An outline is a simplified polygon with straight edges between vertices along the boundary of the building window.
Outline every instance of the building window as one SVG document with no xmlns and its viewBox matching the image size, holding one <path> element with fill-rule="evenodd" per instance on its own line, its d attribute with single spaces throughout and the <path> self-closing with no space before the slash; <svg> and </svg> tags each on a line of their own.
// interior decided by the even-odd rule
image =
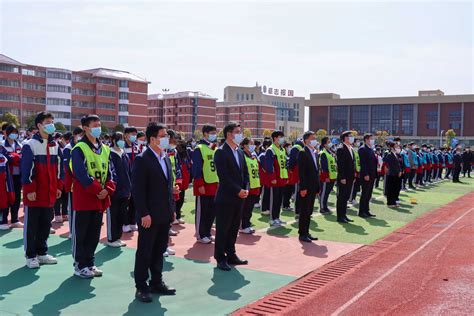
<svg viewBox="0 0 474 316">
<path fill-rule="evenodd" d="M 449 128 L 452 129 L 460 129 L 461 127 L 461 110 L 457 110 L 449 112 Z"/>
<path fill-rule="evenodd" d="M 61 112 L 54 111 L 50 112 L 52 113 L 55 119 L 70 119 L 71 117 L 71 113 L 69 112 Z"/>
<path fill-rule="evenodd" d="M 426 128 L 430 130 L 436 130 L 438 125 L 438 111 L 429 111 L 427 112 L 426 113 Z"/>
<path fill-rule="evenodd" d="M 108 97 L 116 97 L 116 92 L 112 91 L 109 91 L 99 90 L 98 93 L 99 96 Z"/>
<path fill-rule="evenodd" d="M 392 129 L 391 133 L 392 135 L 399 134 L 401 130 L 400 119 L 400 105 L 393 105 L 393 110 Z"/>
<path fill-rule="evenodd" d="M 105 78 L 99 78 L 98 81 L 99 83 L 104 84 L 112 85 L 116 85 L 116 81 L 115 79 Z"/>
<path fill-rule="evenodd" d="M 128 112 L 128 104 L 119 104 L 119 111 L 126 112 Z M 156 113 L 156 110 L 153 111 Z"/>
<path fill-rule="evenodd" d="M 19 87 L 20 85 L 18 80 L 12 80 L 0 78 L 0 86 L 15 87 Z"/>
<path fill-rule="evenodd" d="M 16 94 L 12 94 L 0 93 L 0 100 L 5 101 L 15 102 L 19 102 L 20 100 L 20 96 Z"/>
<path fill-rule="evenodd" d="M 95 96 L 95 92 L 94 90 L 82 89 L 78 88 L 74 88 L 73 90 L 72 88 L 72 93 L 77 95 L 94 96 Z"/>
<path fill-rule="evenodd" d="M 120 80 L 119 83 L 119 87 L 126 88 L 128 87 L 128 81 L 126 80 Z"/>
<path fill-rule="evenodd" d="M 128 100 L 128 93 L 126 92 L 119 92 L 119 99 Z"/>
<path fill-rule="evenodd" d="M 20 115 L 20 110 L 16 108 L 8 108 L 0 107 L 0 115 L 2 115 L 6 113 L 10 113 L 15 115 L 18 116 Z M 25 115 L 25 113 L 28 111 L 24 111 L 24 115 L 24 116 L 28 116 L 30 115 Z M 35 114 L 36 114 L 36 112 L 32 113 Z"/>
<path fill-rule="evenodd" d="M 114 115 L 100 115 L 100 117 L 101 121 L 105 121 L 114 122 L 116 121 L 116 119 Z"/>
<path fill-rule="evenodd" d="M 246 99 L 248 102 L 249 98 L 249 94 L 246 94 Z"/>
<path fill-rule="evenodd" d="M 52 98 L 47 98 L 47 104 L 50 105 L 65 106 L 69 106 L 71 105 L 71 101 L 70 99 Z"/>
<path fill-rule="evenodd" d="M 254 94 L 251 94 L 251 100 L 254 100 Z"/>
<path fill-rule="evenodd" d="M 71 75 L 70 73 L 55 71 L 47 71 L 46 76 L 47 74 L 47 78 L 58 79 L 67 80 L 71 80 Z"/>
<path fill-rule="evenodd" d="M 410 105 L 403 105 L 402 112 L 402 133 L 405 135 L 413 135 L 413 130 L 414 120 L 413 118 L 414 106 L 409 104 Z"/>
<path fill-rule="evenodd" d="M 369 106 L 367 105 L 363 105 L 361 106 L 352 106 L 351 109 L 351 128 L 361 134 L 365 133 L 369 131 Z"/>
<path fill-rule="evenodd" d="M 46 104 L 46 99 L 44 98 L 31 97 L 23 96 L 23 103 L 40 104 Z"/>
<path fill-rule="evenodd" d="M 97 106 L 97 108 L 108 109 L 115 109 L 116 107 L 116 105 L 112 103 L 98 103 Z"/>
<path fill-rule="evenodd" d="M 392 127 L 391 109 L 391 105 L 373 105 L 371 108 L 372 111 L 371 116 L 371 128 L 373 132 L 382 131 L 390 131 L 391 125 Z"/>
<path fill-rule="evenodd" d="M 91 77 L 86 77 L 78 75 L 73 75 L 72 78 L 72 80 L 76 82 L 91 83 L 95 83 L 95 78 Z"/>
<path fill-rule="evenodd" d="M 21 72 L 24 75 L 30 76 L 43 77 L 43 78 L 46 77 L 46 72 L 44 71 L 28 69 L 23 68 Z"/>
<path fill-rule="evenodd" d="M 81 101 L 77 101 L 77 100 L 72 102 L 74 107 L 89 108 L 95 108 L 95 103 L 93 102 Z"/>
<path fill-rule="evenodd" d="M 119 124 L 128 124 L 128 117 L 126 116 L 119 116 Z M 150 122 L 152 121 L 150 118 Z"/>
<path fill-rule="evenodd" d="M 27 82 L 23 82 L 23 89 L 32 90 L 44 91 L 45 89 L 45 85 L 43 85 Z"/>
<path fill-rule="evenodd" d="M 6 72 L 10 72 L 19 73 L 19 68 L 16 66 L 5 64 L 0 64 L 0 71 Z"/>
<path fill-rule="evenodd" d="M 88 114 L 86 113 L 72 113 L 72 119 L 76 119 L 79 120 Z"/>
<path fill-rule="evenodd" d="M 348 106 L 331 106 L 330 109 L 330 131 L 334 130 L 334 133 L 339 134 L 348 129 Z"/>
<path fill-rule="evenodd" d="M 71 87 L 62 85 L 47 85 L 47 91 L 50 92 L 56 92 L 67 93 L 71 93 Z"/>
</svg>

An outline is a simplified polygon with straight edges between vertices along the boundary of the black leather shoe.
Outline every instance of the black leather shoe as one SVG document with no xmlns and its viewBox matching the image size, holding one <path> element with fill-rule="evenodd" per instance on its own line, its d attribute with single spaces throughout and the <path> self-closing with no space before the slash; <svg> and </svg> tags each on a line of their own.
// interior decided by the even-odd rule
<svg viewBox="0 0 474 316">
<path fill-rule="evenodd" d="M 320 213 L 324 215 L 333 213 L 328 209 L 324 210 L 321 210 Z"/>
<path fill-rule="evenodd" d="M 159 294 L 164 295 L 175 295 L 176 293 L 176 289 L 168 287 L 164 282 L 161 282 L 161 283 L 154 285 L 150 285 L 150 289 L 151 293 Z"/>
<path fill-rule="evenodd" d="M 317 240 L 319 239 L 317 237 L 313 237 L 313 236 L 309 234 L 308 237 L 312 240 L 314 241 Z"/>
<path fill-rule="evenodd" d="M 369 212 L 367 212 L 367 215 L 371 217 L 375 217 L 377 216 Z"/>
<path fill-rule="evenodd" d="M 364 218 L 369 218 L 370 216 L 366 213 L 361 213 L 357 216 Z"/>
<path fill-rule="evenodd" d="M 338 219 L 337 222 L 342 223 L 350 223 L 345 219 Z"/>
<path fill-rule="evenodd" d="M 347 217 L 344 219 L 348 222 L 353 222 L 353 220 Z"/>
<path fill-rule="evenodd" d="M 217 263 L 217 268 L 224 271 L 230 271 L 231 269 L 231 268 L 227 263 L 226 261 L 222 261 Z"/>
<path fill-rule="evenodd" d="M 248 263 L 248 261 L 246 260 L 241 260 L 239 257 L 235 256 L 235 257 L 227 259 L 227 263 L 230 265 L 247 265 Z"/>
<path fill-rule="evenodd" d="M 143 291 L 137 290 L 135 296 L 135 298 L 141 302 L 145 303 L 149 303 L 153 301 L 153 299 L 149 291 Z"/>
<path fill-rule="evenodd" d="M 310 237 L 306 236 L 301 236 L 300 235 L 299 240 L 303 242 L 307 242 L 311 243 L 312 241 L 312 239 Z"/>
</svg>

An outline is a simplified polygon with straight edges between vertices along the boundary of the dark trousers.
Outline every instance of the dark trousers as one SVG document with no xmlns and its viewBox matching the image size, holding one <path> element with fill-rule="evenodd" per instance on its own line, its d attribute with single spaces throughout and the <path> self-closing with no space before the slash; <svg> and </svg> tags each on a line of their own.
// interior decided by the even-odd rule
<svg viewBox="0 0 474 316">
<path fill-rule="evenodd" d="M 401 181 L 399 177 L 395 176 L 387 175 L 386 178 L 386 182 L 387 190 L 386 188 L 387 205 L 396 205 L 396 201 L 397 201 L 400 190 L 400 185 Z"/>
<path fill-rule="evenodd" d="M 124 225 L 135 225 L 136 223 L 136 214 L 133 198 L 130 198 L 128 204 L 128 208 L 124 223 Z"/>
<path fill-rule="evenodd" d="M 342 184 L 339 179 L 337 185 L 337 201 L 336 205 L 337 211 L 337 219 L 339 220 L 344 219 L 346 218 L 347 208 L 347 203 L 350 197 L 351 192 L 353 184 L 353 181 L 349 180 L 346 179 L 346 184 Z"/>
<path fill-rule="evenodd" d="M 361 180 L 360 178 L 361 190 L 361 194 L 359 208 L 359 215 L 367 214 L 370 210 L 370 199 L 371 199 L 374 186 L 374 179 L 370 178 L 368 182 L 362 178 Z"/>
<path fill-rule="evenodd" d="M 452 173 L 452 168 L 447 168 L 447 173 L 446 171 L 445 179 L 448 178 L 449 178 L 449 177 Z"/>
<path fill-rule="evenodd" d="M 176 219 L 181 219 L 182 215 L 181 210 L 184 203 L 185 197 L 185 190 L 182 190 L 179 195 L 179 200 L 176 201 Z"/>
<path fill-rule="evenodd" d="M 266 211 L 270 210 L 270 200 L 271 196 L 270 189 L 268 186 L 263 186 L 262 196 L 261 211 Z"/>
<path fill-rule="evenodd" d="M 83 269 L 85 267 L 90 267 L 94 266 L 94 257 L 95 251 L 99 242 L 103 215 L 101 211 L 95 210 L 89 211 L 73 211 L 73 221 L 72 244 L 72 253 L 75 263 L 79 269 Z"/>
<path fill-rule="evenodd" d="M 47 254 L 48 247 L 47 244 L 47 240 L 50 232 L 51 224 L 53 217 L 53 208 L 49 207 L 33 207 L 25 206 L 24 213 L 24 249 L 27 258 L 33 258 L 37 256 Z"/>
<path fill-rule="evenodd" d="M 312 190 L 307 190 L 307 193 L 305 197 L 301 197 L 300 193 L 298 192 L 299 197 L 300 195 L 300 202 L 301 204 L 299 218 L 299 228 L 298 232 L 300 237 L 305 237 L 309 235 L 309 229 L 311 217 L 313 210 L 316 196 L 316 192 Z"/>
<path fill-rule="evenodd" d="M 15 196 L 15 200 L 13 205 L 10 206 L 10 214 L 11 218 L 10 219 L 12 224 L 18 222 L 18 212 L 20 207 L 21 199 L 21 191 L 22 187 L 21 180 L 21 175 L 13 175 L 13 184 Z"/>
<path fill-rule="evenodd" d="M 9 209 L 7 208 L 2 208 L 4 209 L 0 209 L 0 225 L 7 224 L 8 224 L 8 217 Z"/>
<path fill-rule="evenodd" d="M 283 200 L 282 205 L 283 203 L 283 208 L 289 208 L 291 203 L 291 198 L 295 190 L 295 185 L 286 185 L 283 190 Z"/>
<path fill-rule="evenodd" d="M 215 207 L 214 196 L 197 196 L 196 201 L 195 216 L 196 236 L 199 240 L 205 237 L 211 238 L 211 229 L 215 219 L 216 213 Z"/>
<path fill-rule="evenodd" d="M 259 195 L 249 195 L 245 200 L 243 208 L 241 224 L 241 228 L 243 229 L 251 227 L 251 219 L 254 206 L 254 205 L 258 199 Z"/>
<path fill-rule="evenodd" d="M 63 216 L 68 214 L 69 199 L 69 195 L 63 190 L 60 198 L 56 200 L 54 208 L 54 212 L 55 216 Z"/>
<path fill-rule="evenodd" d="M 232 258 L 235 257 L 235 244 L 241 220 L 244 200 L 240 199 L 227 200 L 220 203 L 216 203 L 216 233 L 214 257 L 218 263 L 228 258 Z"/>
<path fill-rule="evenodd" d="M 330 194 L 333 189 L 335 182 L 321 182 L 320 204 L 320 211 L 325 211 L 329 210 L 327 203 L 328 203 L 328 199 Z"/>
<path fill-rule="evenodd" d="M 455 166 L 453 170 L 453 179 L 452 177 L 453 182 L 459 182 L 459 178 L 461 171 L 461 166 Z"/>
<path fill-rule="evenodd" d="M 360 178 L 355 178 L 355 182 L 354 180 L 351 191 L 350 198 L 349 200 L 355 200 L 358 192 L 360 191 L 360 186 L 361 188 L 360 182 Z"/>
<path fill-rule="evenodd" d="M 167 249 L 169 234 L 169 223 L 159 224 L 154 224 L 152 218 L 152 225 L 146 229 L 139 225 L 138 226 L 138 236 L 137 249 L 135 259 L 134 276 L 136 288 L 142 291 L 146 291 L 148 287 L 147 281 L 149 280 L 151 274 L 150 286 L 161 284 L 162 279 L 163 261 L 163 254 Z"/>
<path fill-rule="evenodd" d="M 70 192 L 65 194 L 69 195 L 68 196 L 68 209 L 67 207 L 68 213 L 68 215 L 69 231 L 71 235 L 73 228 L 73 213 L 72 196 L 73 192 Z"/>
<path fill-rule="evenodd" d="M 440 168 L 438 169 L 438 173 L 437 177 L 438 179 L 442 179 L 443 169 L 445 168 Z"/>
<path fill-rule="evenodd" d="M 423 171 L 419 173 L 416 173 L 416 179 L 415 183 L 419 185 L 423 185 Z"/>
<path fill-rule="evenodd" d="M 413 181 L 416 171 L 415 169 L 411 169 L 411 170 L 408 176 L 408 180 L 409 186 L 410 188 L 414 188 L 413 183 Z"/>
<path fill-rule="evenodd" d="M 271 218 L 272 220 L 279 219 L 281 210 L 283 196 L 283 192 L 285 187 L 271 187 L 270 190 L 270 202 Z"/>
<path fill-rule="evenodd" d="M 408 178 L 408 174 L 404 172 L 402 175 L 401 182 L 403 190 L 404 189 L 406 189 L 406 185 Z"/>
<path fill-rule="evenodd" d="M 110 207 L 107 211 L 107 238 L 109 242 L 113 242 L 119 240 L 122 235 L 122 226 L 124 222 L 127 215 L 127 208 L 129 197 L 117 198 L 119 199 L 112 198 Z"/>
<path fill-rule="evenodd" d="M 298 182 L 294 187 L 295 197 L 295 214 L 300 214 L 301 204 L 301 197 L 299 193 L 299 190 L 300 186 Z"/>
<path fill-rule="evenodd" d="M 464 163 L 463 168 L 463 176 L 465 177 L 467 173 L 468 177 L 470 177 L 471 167 L 470 163 Z"/>
</svg>

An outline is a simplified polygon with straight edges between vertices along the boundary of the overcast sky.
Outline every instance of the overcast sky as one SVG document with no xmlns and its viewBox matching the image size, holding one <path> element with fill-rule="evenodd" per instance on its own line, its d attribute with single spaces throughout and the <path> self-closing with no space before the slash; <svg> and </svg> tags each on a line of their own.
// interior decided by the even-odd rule
<svg viewBox="0 0 474 316">
<path fill-rule="evenodd" d="M 16 1 L 0 0 L 0 52 L 25 63 L 80 70 L 101 67 L 126 70 L 150 80 L 149 93 L 156 93 L 167 87 L 172 92 L 184 90 L 200 90 L 222 99 L 225 85 L 254 85 L 256 81 L 277 88 L 294 89 L 295 95 L 307 97 L 313 92 L 334 92 L 346 97 L 416 95 L 419 89 L 442 89 L 448 94 L 473 93 L 473 1 L 451 3 L 391 1 L 382 3 L 370 2 L 299 2 L 289 1 L 231 2 L 227 1 L 209 2 L 88 1 Z"/>
</svg>

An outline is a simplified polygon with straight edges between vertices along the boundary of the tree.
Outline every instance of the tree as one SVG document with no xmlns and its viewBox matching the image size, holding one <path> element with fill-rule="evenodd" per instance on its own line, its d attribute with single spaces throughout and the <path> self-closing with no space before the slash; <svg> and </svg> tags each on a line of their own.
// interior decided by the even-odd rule
<svg viewBox="0 0 474 316">
<path fill-rule="evenodd" d="M 184 140 L 185 140 L 186 136 L 186 134 L 184 132 L 180 131 L 176 131 L 177 134 L 180 135 L 181 139 Z"/>
<path fill-rule="evenodd" d="M 263 133 L 263 137 L 271 137 L 272 131 L 269 129 L 264 129 Z"/>
<path fill-rule="evenodd" d="M 219 138 L 223 138 L 224 137 L 223 130 L 222 128 L 217 134 L 218 139 Z"/>
<path fill-rule="evenodd" d="M 116 132 L 122 132 L 123 134 L 124 130 L 124 125 L 122 124 L 118 124 L 114 127 L 113 131 Z"/>
<path fill-rule="evenodd" d="M 358 131 L 354 130 L 351 131 L 351 132 L 354 137 L 357 138 L 358 134 Z"/>
<path fill-rule="evenodd" d="M 319 142 L 321 142 L 322 138 L 327 135 L 327 131 L 324 129 L 318 129 L 316 133 L 317 138 Z"/>
<path fill-rule="evenodd" d="M 9 112 L 5 112 L 1 117 L 0 115 L 0 122 L 2 122 L 14 125 L 17 127 L 19 127 L 19 120 L 17 116 L 16 115 Z"/>
<path fill-rule="evenodd" d="M 293 130 L 292 132 L 291 130 L 289 137 L 288 137 L 290 142 L 292 142 L 296 141 L 297 137 L 298 139 L 299 133 L 299 132 L 295 130 Z"/>
<path fill-rule="evenodd" d="M 63 123 L 61 122 L 56 122 L 54 123 L 57 131 L 59 132 L 63 132 L 67 131 L 67 130 Z"/>
<path fill-rule="evenodd" d="M 105 134 L 109 132 L 109 128 L 107 126 L 103 125 L 101 125 L 101 130 L 102 134 Z"/>
<path fill-rule="evenodd" d="M 382 147 L 385 144 L 386 138 L 390 134 L 386 131 L 377 131 L 375 135 L 377 138 L 377 144 L 381 145 Z"/>
<path fill-rule="evenodd" d="M 194 131 L 193 136 L 194 134 L 194 139 L 197 140 L 201 140 L 203 137 L 203 135 L 201 131 L 197 129 L 197 130 Z"/>
<path fill-rule="evenodd" d="M 27 116 L 25 124 L 27 128 L 31 127 L 35 127 L 36 128 L 34 121 L 35 122 L 36 115 L 32 115 L 28 117 Z"/>
<path fill-rule="evenodd" d="M 247 128 L 246 127 L 243 131 L 243 136 L 247 138 L 251 138 L 252 136 L 251 130 Z"/>
<path fill-rule="evenodd" d="M 446 140 L 446 142 L 447 146 L 451 147 L 452 145 L 451 146 L 452 142 L 452 139 L 454 139 L 456 135 L 455 131 L 452 129 L 448 129 L 450 130 L 447 130 L 445 134 Z"/>
</svg>

